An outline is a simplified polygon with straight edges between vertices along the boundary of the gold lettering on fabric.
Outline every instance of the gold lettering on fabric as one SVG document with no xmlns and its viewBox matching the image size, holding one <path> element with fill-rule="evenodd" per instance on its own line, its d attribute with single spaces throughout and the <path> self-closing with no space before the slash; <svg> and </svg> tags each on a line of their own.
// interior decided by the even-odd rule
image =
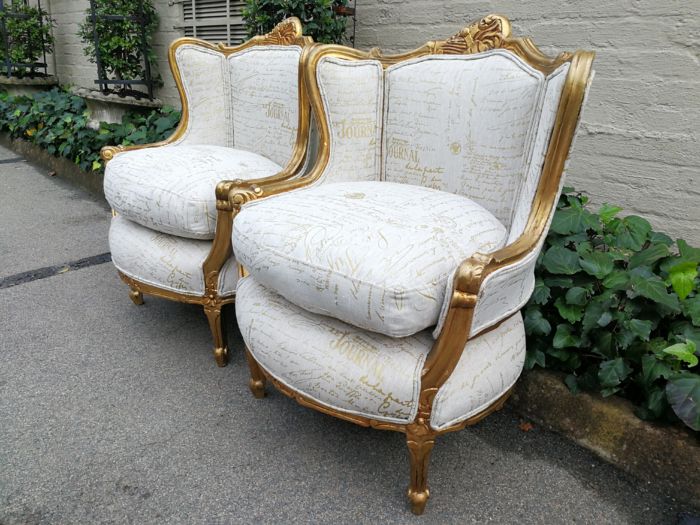
<svg viewBox="0 0 700 525">
<path fill-rule="evenodd" d="M 354 118 L 349 119 L 343 119 L 338 122 L 338 138 L 373 138 L 376 134 L 376 122 L 372 119 L 368 118 L 364 119 Z"/>
<path fill-rule="evenodd" d="M 339 337 L 330 343 L 330 348 L 336 350 L 350 361 L 371 373 L 378 379 L 380 383 L 384 380 L 384 365 L 377 356 L 378 352 L 376 348 L 369 345 L 360 338 L 338 330 L 333 330 Z"/>
</svg>

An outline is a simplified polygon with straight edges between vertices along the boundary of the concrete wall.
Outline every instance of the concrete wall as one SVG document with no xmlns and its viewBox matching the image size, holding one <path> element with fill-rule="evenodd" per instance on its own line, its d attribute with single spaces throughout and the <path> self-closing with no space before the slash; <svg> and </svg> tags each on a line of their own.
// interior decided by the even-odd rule
<svg viewBox="0 0 700 525">
<path fill-rule="evenodd" d="M 89 7 L 89 0 L 51 0 L 42 2 L 55 21 L 54 31 L 55 47 L 52 63 L 52 69 L 58 77 L 61 84 L 93 89 L 97 86 L 93 83 L 97 76 L 96 65 L 88 60 L 83 51 L 84 45 L 77 34 L 79 25 L 84 20 L 86 11 Z M 160 18 L 159 28 L 154 38 L 154 48 L 158 56 L 158 67 L 165 85 L 156 91 L 156 95 L 167 104 L 179 107 L 179 97 L 168 66 L 167 55 L 169 43 L 182 35 L 181 31 L 173 28 L 181 24 L 181 4 L 169 5 L 169 0 L 154 0 L 154 4 L 158 11 Z"/>
<path fill-rule="evenodd" d="M 493 12 L 507 15 L 513 23 L 515 34 L 531 36 L 549 53 L 584 48 L 597 51 L 596 76 L 568 172 L 568 183 L 589 193 L 596 203 L 608 202 L 623 205 L 627 212 L 638 213 L 651 221 L 655 228 L 700 246 L 700 2 L 695 0 L 535 0 L 528 2 L 517 0 L 490 1 L 482 0 L 376 0 L 371 2 L 359 2 L 356 41 L 359 49 L 379 46 L 388 51 L 408 50 L 428 40 L 448 37 L 472 20 Z"/>
</svg>

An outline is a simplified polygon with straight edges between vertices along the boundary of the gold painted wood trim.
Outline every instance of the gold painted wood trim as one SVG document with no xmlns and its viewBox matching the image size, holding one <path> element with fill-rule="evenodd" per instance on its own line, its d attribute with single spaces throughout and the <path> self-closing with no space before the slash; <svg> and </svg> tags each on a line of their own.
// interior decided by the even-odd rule
<svg viewBox="0 0 700 525">
<path fill-rule="evenodd" d="M 299 393 L 278 380 L 257 361 L 251 351 L 246 347 L 246 357 L 255 364 L 274 387 L 283 394 L 303 406 L 334 417 L 362 426 L 382 430 L 387 430 L 406 433 L 407 427 L 414 424 L 413 422 L 403 424 L 382 421 L 341 411 L 327 406 L 304 394 Z M 512 393 L 514 387 L 511 387 L 483 410 L 456 424 L 440 430 L 429 429 L 436 436 L 459 430 L 477 423 L 490 414 L 502 408 Z"/>
<path fill-rule="evenodd" d="M 198 295 L 181 293 L 159 287 L 128 276 L 120 271 L 116 271 L 124 283 L 128 285 L 131 289 L 143 294 L 184 303 L 205 306 L 212 306 L 229 304 L 235 302 L 235 295 L 209 297 L 206 295 L 202 296 Z"/>
</svg>

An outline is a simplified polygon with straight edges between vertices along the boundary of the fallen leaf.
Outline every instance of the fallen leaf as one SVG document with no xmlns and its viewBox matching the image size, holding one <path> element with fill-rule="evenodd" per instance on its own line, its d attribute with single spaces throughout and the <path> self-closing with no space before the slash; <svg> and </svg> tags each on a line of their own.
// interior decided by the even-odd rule
<svg viewBox="0 0 700 525">
<path fill-rule="evenodd" d="M 521 421 L 518 426 L 521 431 L 526 432 L 533 430 L 534 426 L 532 423 L 525 421 Z"/>
</svg>

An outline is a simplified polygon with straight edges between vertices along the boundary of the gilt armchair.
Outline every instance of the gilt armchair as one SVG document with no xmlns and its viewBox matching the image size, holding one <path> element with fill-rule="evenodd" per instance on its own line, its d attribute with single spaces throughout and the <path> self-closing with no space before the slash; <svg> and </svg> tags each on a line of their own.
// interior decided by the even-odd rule
<svg viewBox="0 0 700 525">
<path fill-rule="evenodd" d="M 220 182 L 225 188 L 227 180 L 287 179 L 303 169 L 306 156 L 310 111 L 300 69 L 302 55 L 312 44 L 311 37 L 302 36 L 302 25 L 297 18 L 289 18 L 275 27 L 271 32 L 234 47 L 218 46 L 194 38 L 180 38 L 169 49 L 169 62 L 182 102 L 182 118 L 174 133 L 165 141 L 147 145 L 105 147 L 101 153 L 106 165 L 104 184 L 105 195 L 114 212 L 109 234 L 112 259 L 122 279 L 129 286 L 131 299 L 138 305 L 146 294 L 203 306 L 214 339 L 214 355 L 219 366 L 226 365 L 228 353 L 223 307 L 234 300 L 238 273 L 236 263 L 231 257 L 231 212 L 217 211 L 215 189 Z"/>
<path fill-rule="evenodd" d="M 547 58 L 530 40 L 512 37 L 508 19 L 492 14 L 445 41 L 434 41 L 403 55 L 383 56 L 377 49 L 366 53 L 339 46 L 319 46 L 310 52 L 304 65 L 307 88 L 319 126 L 320 147 L 317 161 L 308 175 L 280 182 L 235 185 L 229 188 L 229 205 L 234 211 L 233 248 L 245 276 L 238 282 L 236 312 L 251 372 L 250 387 L 255 397 L 263 397 L 266 380 L 305 406 L 367 427 L 404 432 L 410 456 L 409 499 L 413 513 L 422 514 L 429 496 L 427 480 L 428 460 L 437 436 L 471 425 L 502 406 L 521 372 L 526 351 L 521 309 L 534 288 L 533 268 L 551 220 L 563 180 L 563 173 L 592 71 L 593 53 L 580 51 Z"/>
</svg>

